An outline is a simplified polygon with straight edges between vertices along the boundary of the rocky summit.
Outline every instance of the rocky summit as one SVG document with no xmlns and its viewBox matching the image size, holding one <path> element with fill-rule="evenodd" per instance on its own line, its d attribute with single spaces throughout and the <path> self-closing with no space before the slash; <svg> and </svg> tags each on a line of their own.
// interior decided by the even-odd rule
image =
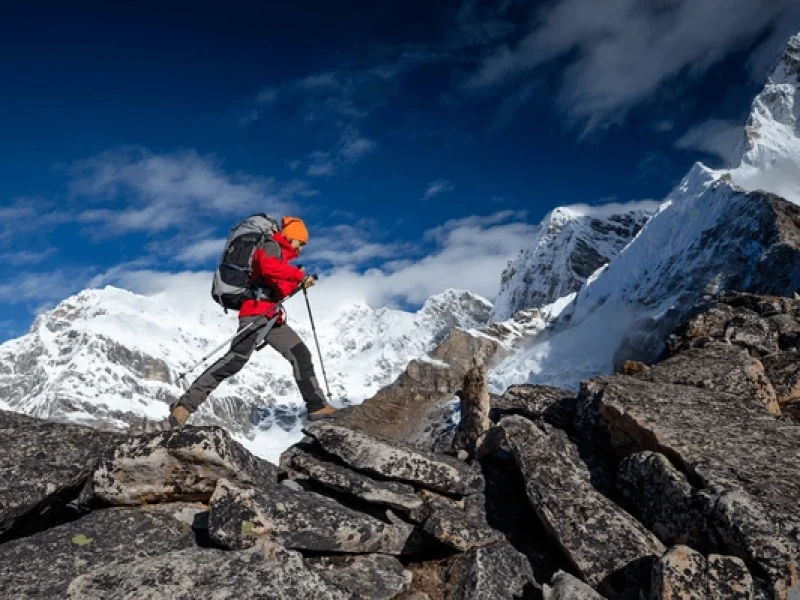
<svg viewBox="0 0 800 600">
<path fill-rule="evenodd" d="M 438 404 L 439 398 L 409 390 L 405 423 L 414 440 L 386 434 L 393 420 L 401 420 L 403 403 L 389 403 L 381 426 L 370 427 L 379 412 L 375 401 L 346 409 L 331 419 L 307 424 L 303 440 L 285 452 L 278 467 L 252 455 L 220 427 L 206 426 L 125 436 L 3 412 L 0 417 L 5 443 L 0 458 L 0 594 L 7 599 L 102 599 L 279 598 L 439 600 L 462 599 L 634 599 L 795 600 L 800 594 L 800 424 L 796 407 L 800 376 L 793 360 L 800 348 L 800 299 L 727 293 L 707 300 L 665 340 L 662 360 L 650 364 L 628 361 L 618 373 L 585 381 L 578 392 L 537 385 L 514 385 L 501 395 L 489 394 L 485 364 L 467 368 L 457 390 L 463 419 L 450 430 L 426 429 L 412 420 L 431 418 L 420 406 Z"/>
</svg>

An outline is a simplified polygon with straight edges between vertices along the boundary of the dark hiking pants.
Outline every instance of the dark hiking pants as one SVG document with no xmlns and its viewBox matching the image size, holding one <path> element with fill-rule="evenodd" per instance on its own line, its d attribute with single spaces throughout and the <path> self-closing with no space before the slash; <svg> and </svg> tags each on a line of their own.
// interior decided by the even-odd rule
<svg viewBox="0 0 800 600">
<path fill-rule="evenodd" d="M 265 341 L 291 363 L 294 376 L 309 413 L 322 408 L 326 402 L 316 378 L 310 351 L 292 328 L 285 324 L 275 326 L 267 332 L 268 319 L 262 319 L 262 324 L 255 327 L 240 337 L 234 339 L 228 352 L 211 366 L 194 381 L 190 387 L 177 402 L 193 413 L 198 409 L 212 391 L 216 389 L 221 382 L 239 372 L 245 365 L 255 349 Z M 261 317 L 242 317 L 239 321 L 239 331 Z"/>
</svg>

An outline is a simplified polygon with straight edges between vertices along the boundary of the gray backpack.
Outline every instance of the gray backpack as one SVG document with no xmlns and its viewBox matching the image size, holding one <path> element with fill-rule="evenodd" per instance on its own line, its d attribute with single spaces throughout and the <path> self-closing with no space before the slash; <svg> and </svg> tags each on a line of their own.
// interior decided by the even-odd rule
<svg viewBox="0 0 800 600">
<path fill-rule="evenodd" d="M 218 266 L 214 274 L 211 292 L 213 299 L 226 310 L 239 310 L 243 302 L 252 291 L 251 281 L 253 256 L 256 249 L 267 241 L 279 230 L 277 221 L 266 214 L 261 213 L 248 217 L 232 229 L 226 243 Z"/>
</svg>

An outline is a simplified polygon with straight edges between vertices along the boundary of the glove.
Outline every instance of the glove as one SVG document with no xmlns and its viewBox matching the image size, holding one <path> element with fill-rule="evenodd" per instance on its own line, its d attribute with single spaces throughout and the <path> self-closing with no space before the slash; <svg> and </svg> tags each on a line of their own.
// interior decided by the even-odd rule
<svg viewBox="0 0 800 600">
<path fill-rule="evenodd" d="M 308 289 L 313 286 L 316 282 L 318 278 L 314 275 L 309 275 L 305 277 L 301 283 L 304 289 Z"/>
</svg>

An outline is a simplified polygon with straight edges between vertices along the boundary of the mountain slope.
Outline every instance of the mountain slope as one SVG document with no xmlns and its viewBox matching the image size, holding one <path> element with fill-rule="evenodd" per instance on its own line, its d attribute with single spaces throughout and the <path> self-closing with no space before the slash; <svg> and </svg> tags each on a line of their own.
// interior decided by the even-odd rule
<svg viewBox="0 0 800 600">
<path fill-rule="evenodd" d="M 521 309 L 540 308 L 579 290 L 593 273 L 621 251 L 634 237 L 657 209 L 657 203 L 648 201 L 622 205 L 612 204 L 601 206 L 576 205 L 556 208 L 544 218 L 531 245 L 520 253 L 504 272 L 501 279 L 501 287 L 492 314 L 492 321 L 508 320 Z"/>
</svg>

